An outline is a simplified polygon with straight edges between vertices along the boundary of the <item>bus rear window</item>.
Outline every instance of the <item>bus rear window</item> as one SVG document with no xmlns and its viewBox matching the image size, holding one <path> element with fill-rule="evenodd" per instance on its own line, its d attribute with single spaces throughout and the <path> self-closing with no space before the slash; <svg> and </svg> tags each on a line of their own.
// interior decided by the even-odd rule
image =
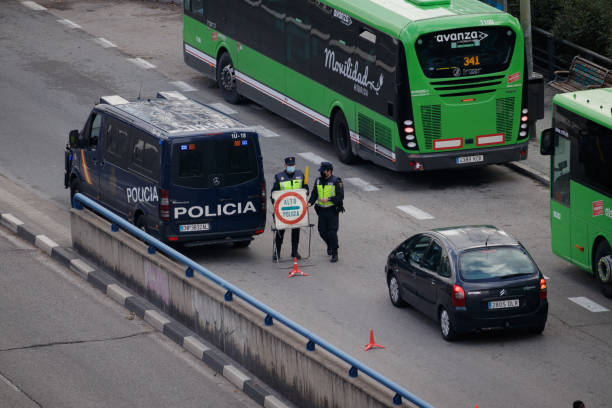
<svg viewBox="0 0 612 408">
<path fill-rule="evenodd" d="M 508 68 L 513 54 L 516 37 L 515 31 L 507 27 L 499 26 L 495 27 L 477 27 L 442 31 L 426 34 L 419 37 L 415 45 L 417 55 L 421 66 L 425 75 L 430 78 L 456 78 L 487 74 L 503 71 Z"/>
<path fill-rule="evenodd" d="M 174 143 L 172 153 L 172 178 L 175 185 L 194 188 L 214 188 L 232 186 L 249 181 L 258 177 L 258 168 L 254 140 L 249 133 L 243 138 L 233 139 L 229 133 L 219 136 L 206 136 L 208 139 L 182 143 Z"/>
</svg>

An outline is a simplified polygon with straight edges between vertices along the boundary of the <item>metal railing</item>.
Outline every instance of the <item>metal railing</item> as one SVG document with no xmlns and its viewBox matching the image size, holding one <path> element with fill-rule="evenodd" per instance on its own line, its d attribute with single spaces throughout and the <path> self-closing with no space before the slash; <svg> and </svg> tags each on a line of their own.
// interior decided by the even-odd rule
<svg viewBox="0 0 612 408">
<path fill-rule="evenodd" d="M 84 205 L 111 222 L 111 231 L 116 232 L 122 229 L 149 245 L 148 252 L 153 255 L 157 250 L 174 260 L 186 266 L 186 277 L 192 277 L 195 271 L 222 287 L 226 292 L 224 298 L 227 302 L 232 301 L 233 296 L 237 296 L 265 314 L 264 324 L 268 326 L 273 325 L 274 319 L 307 339 L 306 350 L 313 351 L 317 345 L 352 366 L 347 373 L 349 377 L 357 377 L 359 370 L 384 386 L 396 393 L 392 400 L 395 405 L 402 405 L 402 397 L 421 408 L 433 408 L 433 406 L 422 400 L 394 382 L 389 380 L 380 374 L 298 324 L 249 295 L 237 287 L 226 281 L 177 251 L 148 234 L 127 221 L 78 192 L 73 199 L 73 205 L 75 209 L 82 210 Z"/>
</svg>

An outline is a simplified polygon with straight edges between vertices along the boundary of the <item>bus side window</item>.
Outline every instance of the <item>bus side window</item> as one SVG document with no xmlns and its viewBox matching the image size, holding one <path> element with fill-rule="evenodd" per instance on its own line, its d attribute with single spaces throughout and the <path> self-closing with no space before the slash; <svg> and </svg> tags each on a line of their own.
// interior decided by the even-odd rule
<svg viewBox="0 0 612 408">
<path fill-rule="evenodd" d="M 312 28 L 311 21 L 311 17 L 313 5 L 300 2 L 291 1 L 287 5 L 286 32 L 287 43 L 286 44 L 286 51 L 287 65 L 292 68 L 302 72 L 309 73 L 312 58 L 311 49 L 310 33 Z"/>
<path fill-rule="evenodd" d="M 553 155 L 551 195 L 553 199 L 567 206 L 570 206 L 570 165 L 570 140 L 558 134 L 555 134 L 555 147 Z"/>
</svg>

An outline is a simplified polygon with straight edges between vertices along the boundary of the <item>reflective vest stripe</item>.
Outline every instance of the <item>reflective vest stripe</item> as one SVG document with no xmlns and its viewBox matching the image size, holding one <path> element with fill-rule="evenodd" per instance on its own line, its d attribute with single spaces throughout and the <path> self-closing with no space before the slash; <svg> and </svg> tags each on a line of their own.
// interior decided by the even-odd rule
<svg viewBox="0 0 612 408">
<path fill-rule="evenodd" d="M 302 188 L 302 179 L 296 179 L 292 180 L 287 180 L 279 183 L 280 189 L 283 190 L 299 189 Z"/>
<path fill-rule="evenodd" d="M 321 199 L 326 198 L 328 199 L 336 195 L 335 190 L 335 185 L 325 185 L 317 184 L 317 190 L 318 196 L 317 205 L 324 207 L 330 207 L 334 205 L 333 201 L 322 202 Z"/>
</svg>

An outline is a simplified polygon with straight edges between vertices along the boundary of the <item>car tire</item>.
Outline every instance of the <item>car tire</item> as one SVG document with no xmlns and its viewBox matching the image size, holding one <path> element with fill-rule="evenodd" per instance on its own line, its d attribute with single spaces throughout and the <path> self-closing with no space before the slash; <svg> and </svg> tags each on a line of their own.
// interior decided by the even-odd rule
<svg viewBox="0 0 612 408">
<path fill-rule="evenodd" d="M 449 342 L 454 340 L 458 337 L 454 327 L 454 324 L 451 319 L 450 315 L 447 310 L 442 306 L 439 313 L 439 319 L 438 319 L 440 326 L 441 334 L 444 340 L 449 341 Z"/>
<path fill-rule="evenodd" d="M 232 60 L 230 56 L 227 52 L 224 52 L 219 59 L 217 64 L 216 79 L 225 101 L 232 104 L 238 104 L 242 98 L 237 91 L 236 86 L 235 72 Z"/>
<path fill-rule="evenodd" d="M 388 285 L 389 295 L 391 302 L 395 307 L 401 308 L 407 306 L 407 303 L 402 299 L 400 289 L 399 282 L 395 274 L 391 272 L 388 277 L 387 281 Z"/>
<path fill-rule="evenodd" d="M 612 250 L 607 242 L 603 240 L 597 247 L 594 258 L 594 268 L 593 268 L 595 276 L 600 286 L 602 292 L 607 298 L 612 298 Z"/>
<path fill-rule="evenodd" d="M 541 325 L 528 327 L 528 329 L 529 333 L 533 334 L 538 335 L 542 334 L 545 328 L 545 324 L 543 324 Z"/>
<path fill-rule="evenodd" d="M 80 185 L 76 178 L 73 178 L 70 184 L 70 204 L 72 208 L 75 208 L 74 203 L 74 197 L 76 194 L 81 192 L 80 187 Z"/>
<path fill-rule="evenodd" d="M 352 152 L 350 133 L 346 119 L 343 113 L 340 111 L 334 115 L 332 127 L 332 141 L 336 153 L 341 162 L 348 164 L 355 163 L 356 157 Z"/>
<path fill-rule="evenodd" d="M 251 244 L 252 240 L 248 240 L 246 241 L 242 241 L 234 242 L 233 245 L 234 248 L 246 248 Z"/>
</svg>

